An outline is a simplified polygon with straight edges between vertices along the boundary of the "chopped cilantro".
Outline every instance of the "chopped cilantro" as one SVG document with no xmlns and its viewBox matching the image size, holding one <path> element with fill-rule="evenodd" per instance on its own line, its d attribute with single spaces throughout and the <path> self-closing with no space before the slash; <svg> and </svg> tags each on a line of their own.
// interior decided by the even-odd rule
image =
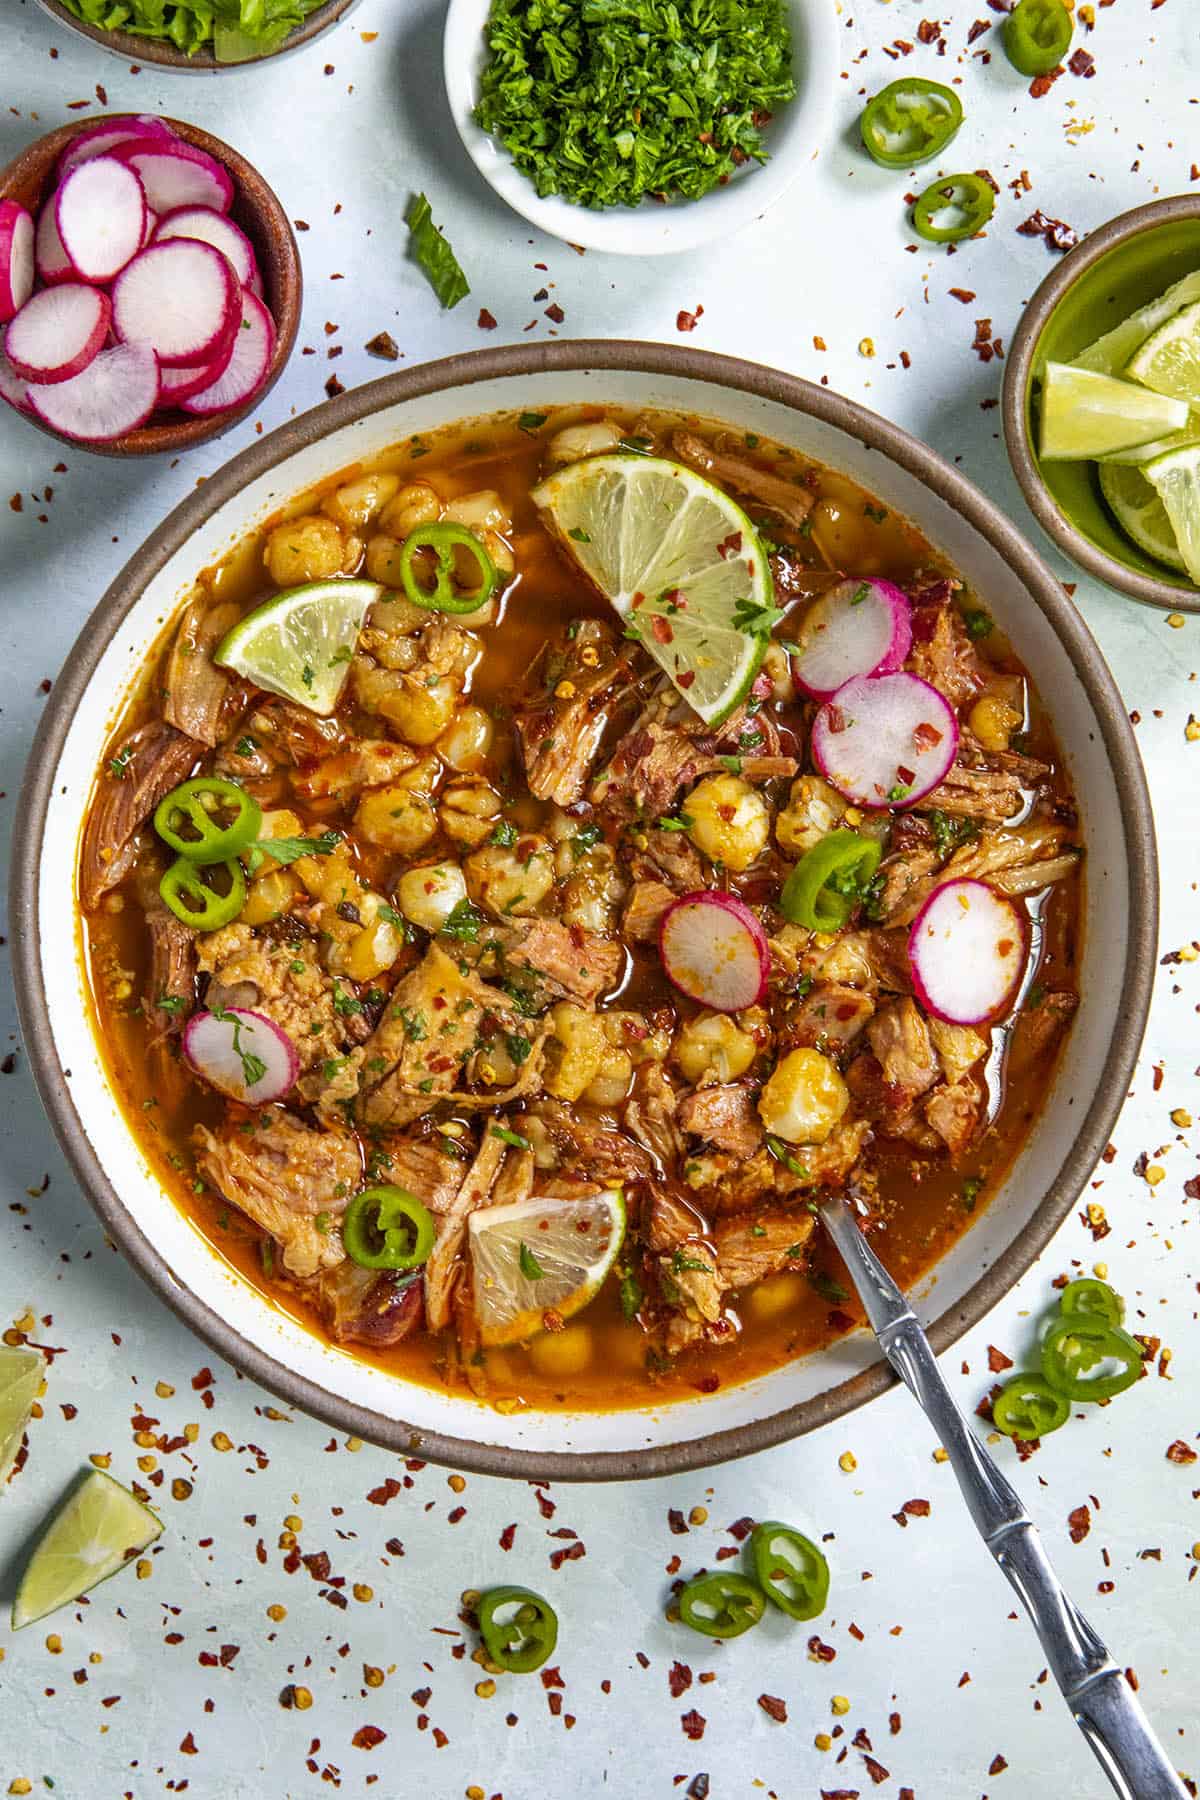
<svg viewBox="0 0 1200 1800">
<path fill-rule="evenodd" d="M 535 435 L 546 422 L 549 414 L 528 411 L 521 413 L 517 422 L 519 430 L 529 435 Z"/>
<path fill-rule="evenodd" d="M 495 827 L 489 840 L 492 844 L 504 847 L 510 847 L 517 842 L 519 834 L 516 827 L 510 822 L 502 819 Z"/>
<path fill-rule="evenodd" d="M 456 903 L 441 927 L 441 935 L 464 942 L 474 943 L 478 941 L 480 928 L 485 922 L 483 916 L 468 899 L 462 899 Z"/>
<path fill-rule="evenodd" d="M 963 621 L 968 637 L 976 642 L 989 636 L 994 629 L 994 622 L 990 614 L 981 609 L 963 611 Z"/>
<path fill-rule="evenodd" d="M 545 1278 L 545 1271 L 533 1252 L 526 1243 L 522 1240 L 519 1251 L 519 1265 L 521 1274 L 528 1280 L 535 1281 Z"/>
<path fill-rule="evenodd" d="M 800 1179 L 810 1179 L 810 1171 L 791 1155 L 786 1144 L 778 1137 L 768 1134 L 766 1138 L 766 1147 L 770 1155 L 793 1175 Z"/>
<path fill-rule="evenodd" d="M 505 1127 L 493 1125 L 490 1128 L 490 1135 L 512 1147 L 524 1150 L 529 1150 L 531 1146 L 528 1140 L 519 1134 Z"/>
<path fill-rule="evenodd" d="M 847 1289 L 822 1270 L 808 1270 L 807 1277 L 809 1283 L 820 1296 L 832 1304 L 839 1304 L 848 1300 L 849 1296 Z"/>
</svg>

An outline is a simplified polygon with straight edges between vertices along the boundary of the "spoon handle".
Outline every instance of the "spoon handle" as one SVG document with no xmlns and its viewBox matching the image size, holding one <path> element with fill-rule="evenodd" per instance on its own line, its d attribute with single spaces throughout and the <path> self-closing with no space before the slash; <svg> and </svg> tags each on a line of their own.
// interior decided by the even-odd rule
<svg viewBox="0 0 1200 1800">
<path fill-rule="evenodd" d="M 843 1200 L 831 1199 L 823 1205 L 821 1217 L 851 1275 L 883 1351 L 932 1424 L 944 1448 L 976 1528 L 1020 1600 L 1039 1637 L 1051 1671 L 1075 1719 L 1121 1800 L 1186 1800 L 1186 1790 L 1154 1734 L 1131 1687 L 1090 1624 L 1067 1595 L 1055 1573 L 1036 1528 L 1014 1490 L 968 1425 L 943 1379 L 931 1347 L 906 1298 L 879 1262 Z"/>
</svg>

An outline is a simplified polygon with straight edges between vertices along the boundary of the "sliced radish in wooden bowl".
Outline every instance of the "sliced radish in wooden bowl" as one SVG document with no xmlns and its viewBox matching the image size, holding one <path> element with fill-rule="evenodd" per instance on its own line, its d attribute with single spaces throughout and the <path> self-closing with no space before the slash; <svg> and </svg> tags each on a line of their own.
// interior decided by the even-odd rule
<svg viewBox="0 0 1200 1800">
<path fill-rule="evenodd" d="M 281 1100 L 291 1089 L 299 1074 L 299 1059 L 291 1038 L 265 1014 L 249 1009 L 232 1007 L 195 1013 L 185 1025 L 182 1043 L 184 1057 L 195 1072 L 226 1095 L 252 1106 Z"/>
<path fill-rule="evenodd" d="M 753 912 L 739 897 L 722 891 L 697 890 L 676 900 L 665 912 L 660 925 L 659 942 L 661 960 L 669 980 L 682 993 L 710 1009 L 723 1012 L 737 1012 L 758 1002 L 765 992 L 770 969 L 770 953 L 766 933 Z"/>
<path fill-rule="evenodd" d="M 51 285 L 64 281 L 76 281 L 78 276 L 62 244 L 57 225 L 55 194 L 44 204 L 38 218 L 35 237 L 35 260 L 37 277 L 44 285 Z"/>
<path fill-rule="evenodd" d="M 228 172 L 217 160 L 198 148 L 177 139 L 159 145 L 140 142 L 123 146 L 113 153 L 137 173 L 144 188 L 147 202 L 156 213 L 163 215 L 183 206 L 209 207 L 226 214 L 234 202 L 234 184 Z"/>
<path fill-rule="evenodd" d="M 231 344 L 219 357 L 200 365 L 160 367 L 160 405 L 164 407 L 181 407 L 184 401 L 214 386 L 224 374 L 230 363 L 235 345 Z"/>
<path fill-rule="evenodd" d="M 234 338 L 232 355 L 225 369 L 212 384 L 181 402 L 185 411 L 197 415 L 208 415 L 244 405 L 263 386 L 269 373 L 276 337 L 273 318 L 264 304 L 246 288 L 241 295 L 241 325 Z"/>
<path fill-rule="evenodd" d="M 0 201 L 0 324 L 10 320 L 30 297 L 33 288 L 35 269 L 35 233 L 32 215 L 17 201 L 6 198 Z"/>
<path fill-rule="evenodd" d="M 27 396 L 29 408 L 39 420 L 64 436 L 83 443 L 102 443 L 123 436 L 146 422 L 158 401 L 158 360 L 149 344 L 122 344 L 101 352 L 79 376 L 53 385 L 28 385 Z"/>
<path fill-rule="evenodd" d="M 241 290 L 228 259 L 209 245 L 185 237 L 150 246 L 135 257 L 116 279 L 112 291 L 113 328 L 119 340 L 151 344 L 163 365 L 193 366 L 219 358 L 233 343 L 241 318 Z"/>
<path fill-rule="evenodd" d="M 139 115 L 128 120 L 113 124 L 104 120 L 75 135 L 59 160 L 58 173 L 60 181 L 80 163 L 111 153 L 119 148 L 139 143 L 152 147 L 178 141 L 175 133 L 162 121 L 150 115 Z"/>
<path fill-rule="evenodd" d="M 146 203 L 142 185 L 132 167 L 106 154 L 79 164 L 64 178 L 54 202 L 57 230 L 61 244 L 77 275 L 87 282 L 110 282 L 141 248 L 146 225 Z"/>
<path fill-rule="evenodd" d="M 855 804 L 872 809 L 911 804 L 938 787 L 955 761 L 959 732 L 955 713 L 937 689 L 917 676 L 902 671 L 873 678 L 858 677 L 844 684 L 817 713 L 811 732 L 812 754 L 819 770 L 840 793 Z"/>
<path fill-rule="evenodd" d="M 0 398 L 18 410 L 27 413 L 31 410 L 28 401 L 28 383 L 16 375 L 3 351 L 0 351 Z"/>
<path fill-rule="evenodd" d="M 9 325 L 5 334 L 5 350 L 16 376 L 41 384 L 58 384 L 81 374 L 102 350 L 108 336 L 113 308 L 105 291 L 74 282 L 46 288 L 29 299 Z"/>
<path fill-rule="evenodd" d="M 857 676 L 883 675 L 901 668 L 912 644 L 911 607 L 906 595 L 890 581 L 850 579 L 837 584 L 809 608 L 797 635 L 797 652 L 792 661 L 793 676 L 806 693 L 819 700 L 829 699 L 844 683 Z"/>
<path fill-rule="evenodd" d="M 248 287 L 257 273 L 256 255 L 250 241 L 238 225 L 221 213 L 205 206 L 186 206 L 177 209 L 159 220 L 154 233 L 154 242 L 161 242 L 181 238 L 204 242 L 221 252 L 231 264 L 240 286 Z"/>
<path fill-rule="evenodd" d="M 992 1020 L 1007 1009 L 1021 980 L 1027 958 L 1029 934 L 1026 916 L 1013 901 L 979 880 L 962 879 L 945 882 L 932 893 L 910 927 L 909 956 L 916 995 L 928 1013 L 950 1023 L 972 1025 Z"/>
</svg>

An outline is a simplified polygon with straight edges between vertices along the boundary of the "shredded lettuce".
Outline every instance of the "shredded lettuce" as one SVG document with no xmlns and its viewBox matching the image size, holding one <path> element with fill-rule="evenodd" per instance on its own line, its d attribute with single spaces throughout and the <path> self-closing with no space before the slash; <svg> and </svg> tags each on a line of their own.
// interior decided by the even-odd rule
<svg viewBox="0 0 1200 1800">
<path fill-rule="evenodd" d="M 411 246 L 414 259 L 425 274 L 444 308 L 452 308 L 470 293 L 470 287 L 464 272 L 447 240 L 432 220 L 430 204 L 423 192 L 412 196 L 405 216 L 411 235 Z"/>
<path fill-rule="evenodd" d="M 247 61 L 278 49 L 290 33 L 322 4 L 324 0 L 63 0 L 68 9 L 83 22 L 99 28 L 156 38 L 191 56 L 207 48 L 221 62 Z"/>
</svg>

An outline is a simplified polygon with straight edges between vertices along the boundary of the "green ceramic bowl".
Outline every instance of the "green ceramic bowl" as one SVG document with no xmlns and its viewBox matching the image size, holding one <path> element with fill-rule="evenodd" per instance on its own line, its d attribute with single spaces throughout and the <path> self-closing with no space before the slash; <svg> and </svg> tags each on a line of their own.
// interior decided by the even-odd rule
<svg viewBox="0 0 1200 1800">
<path fill-rule="evenodd" d="M 1003 386 L 1003 426 L 1009 458 L 1028 504 L 1049 536 L 1079 565 L 1132 598 L 1172 610 L 1200 611 L 1200 589 L 1183 574 L 1146 555 L 1119 529 L 1103 500 L 1092 462 L 1040 462 L 1036 450 L 1036 398 L 1047 360 L 1066 361 L 1184 275 L 1200 269 L 1200 196 L 1177 196 L 1126 212 L 1087 237 L 1043 282 L 1027 306 L 1010 348 Z"/>
</svg>

